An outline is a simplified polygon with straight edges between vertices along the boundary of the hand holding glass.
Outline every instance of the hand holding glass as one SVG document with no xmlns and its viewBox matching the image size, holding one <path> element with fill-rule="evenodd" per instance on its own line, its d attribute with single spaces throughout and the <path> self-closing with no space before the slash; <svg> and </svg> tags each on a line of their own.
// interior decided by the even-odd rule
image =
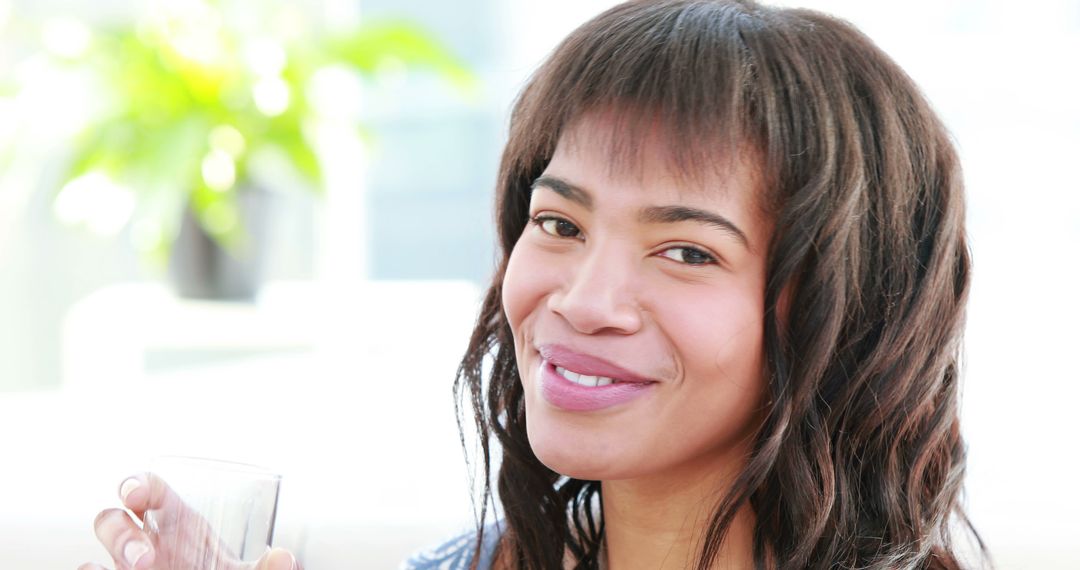
<svg viewBox="0 0 1080 570">
<path fill-rule="evenodd" d="M 109 551 L 119 569 L 196 570 L 285 570 L 297 567 L 291 554 L 281 550 L 269 551 L 273 534 L 280 477 L 263 469 L 248 465 L 194 458 L 167 457 L 154 460 L 151 472 L 129 478 L 121 486 L 121 500 L 143 523 L 141 528 L 121 509 L 110 509 L 102 512 L 94 523 L 98 538 Z"/>
</svg>

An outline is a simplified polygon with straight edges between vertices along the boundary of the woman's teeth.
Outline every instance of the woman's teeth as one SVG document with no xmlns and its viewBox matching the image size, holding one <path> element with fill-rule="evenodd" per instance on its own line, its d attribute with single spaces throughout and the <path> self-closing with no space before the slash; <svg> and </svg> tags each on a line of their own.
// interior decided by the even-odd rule
<svg viewBox="0 0 1080 570">
<path fill-rule="evenodd" d="M 617 382 L 610 377 L 583 375 L 557 366 L 555 368 L 557 373 L 570 381 L 583 386 L 590 387 L 605 386 Z"/>
</svg>

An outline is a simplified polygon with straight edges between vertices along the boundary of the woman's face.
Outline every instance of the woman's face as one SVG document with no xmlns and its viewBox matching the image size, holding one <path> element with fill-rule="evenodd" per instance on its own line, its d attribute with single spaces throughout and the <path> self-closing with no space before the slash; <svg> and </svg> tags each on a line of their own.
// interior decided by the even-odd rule
<svg viewBox="0 0 1080 570">
<path fill-rule="evenodd" d="M 640 173 L 622 174 L 609 167 L 610 141 L 602 118 L 582 121 L 561 138 L 552 160 L 532 191 L 528 225 L 511 254 L 503 286 L 503 305 L 512 330 L 525 398 L 528 438 L 537 457 L 553 471 L 579 479 L 611 480 L 635 478 L 685 468 L 710 470 L 742 459 L 760 416 L 763 385 L 762 346 L 765 253 L 770 229 L 759 208 L 755 164 L 740 160 L 726 173 L 707 173 L 701 186 L 687 184 L 668 170 L 660 140 L 644 140 Z"/>
</svg>

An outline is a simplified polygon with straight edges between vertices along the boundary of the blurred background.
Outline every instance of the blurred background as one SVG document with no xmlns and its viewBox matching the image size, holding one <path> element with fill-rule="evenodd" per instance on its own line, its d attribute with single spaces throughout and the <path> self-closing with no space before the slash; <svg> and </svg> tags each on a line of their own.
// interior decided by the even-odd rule
<svg viewBox="0 0 1080 570">
<path fill-rule="evenodd" d="M 595 0 L 296 0 L 0 0 L 0 458 L 0 561 L 10 568 L 73 568 L 85 560 L 106 561 L 90 530 L 96 512 L 115 503 L 118 482 L 159 454 L 210 456 L 266 465 L 284 475 L 276 543 L 295 549 L 309 568 L 382 568 L 471 524 L 469 471 L 462 460 L 452 408 L 451 381 L 493 266 L 492 187 L 512 99 L 534 68 L 567 32 L 615 2 Z M 1080 319 L 1080 188 L 1071 169 L 1080 154 L 1080 5 L 1071 0 L 907 2 L 822 1 L 793 3 L 850 19 L 892 55 L 919 83 L 954 135 L 965 166 L 975 271 L 969 318 L 963 414 L 970 448 L 969 511 L 1002 568 L 1080 568 L 1076 444 L 1080 375 L 1073 364 Z"/>
</svg>

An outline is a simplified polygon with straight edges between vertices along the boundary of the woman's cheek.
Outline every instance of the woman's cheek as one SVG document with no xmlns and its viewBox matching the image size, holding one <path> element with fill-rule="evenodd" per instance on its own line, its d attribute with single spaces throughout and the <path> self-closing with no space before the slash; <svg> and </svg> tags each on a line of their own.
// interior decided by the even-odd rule
<svg viewBox="0 0 1080 570">
<path fill-rule="evenodd" d="M 740 377 L 757 368 L 760 359 L 763 325 L 761 306 L 761 296 L 737 283 L 720 283 L 710 291 L 703 291 L 698 285 L 688 290 L 685 285 L 672 285 L 673 281 L 669 280 L 666 287 L 653 287 L 662 293 L 658 296 L 665 301 L 662 307 L 650 303 L 652 315 L 683 357 L 685 366 L 694 365 L 696 372 L 706 374 L 720 374 Z M 692 355 L 711 355 L 706 358 L 697 358 Z"/>
<path fill-rule="evenodd" d="M 542 280 L 544 272 L 538 270 L 539 261 L 536 254 L 523 237 L 511 253 L 503 282 L 502 295 L 503 309 L 516 339 L 519 333 L 518 327 L 535 308 L 542 297 Z"/>
</svg>

